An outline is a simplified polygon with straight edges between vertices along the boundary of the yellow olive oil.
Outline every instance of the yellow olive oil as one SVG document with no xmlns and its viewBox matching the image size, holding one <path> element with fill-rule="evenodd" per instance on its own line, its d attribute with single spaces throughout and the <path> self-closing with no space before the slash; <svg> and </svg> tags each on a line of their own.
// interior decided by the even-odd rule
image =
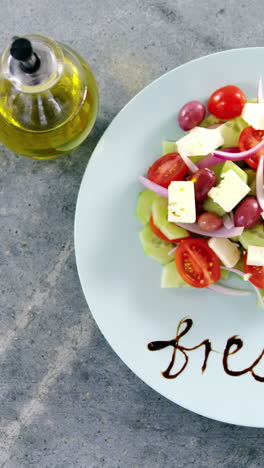
<svg viewBox="0 0 264 468">
<path fill-rule="evenodd" d="M 90 132 L 95 122 L 98 110 L 98 93 L 96 81 L 87 63 L 77 54 L 68 47 L 60 44 L 63 55 L 63 64 L 60 76 L 51 77 L 46 87 L 36 85 L 29 88 L 24 92 L 13 84 L 12 80 L 8 80 L 5 76 L 0 76 L 0 142 L 15 152 L 22 155 L 37 159 L 48 159 L 57 157 L 71 151 L 80 145 Z"/>
</svg>

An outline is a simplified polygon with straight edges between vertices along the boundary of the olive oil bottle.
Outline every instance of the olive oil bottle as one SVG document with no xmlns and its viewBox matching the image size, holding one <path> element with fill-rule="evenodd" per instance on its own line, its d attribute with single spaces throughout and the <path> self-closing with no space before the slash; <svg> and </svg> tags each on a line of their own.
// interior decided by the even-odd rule
<svg viewBox="0 0 264 468">
<path fill-rule="evenodd" d="M 86 62 L 73 50 L 46 37 L 32 34 L 22 38 L 14 38 L 13 43 L 5 50 L 0 59 L 0 142 L 18 154 L 38 159 L 49 159 L 57 157 L 71 151 L 80 145 L 90 132 L 95 122 L 98 110 L 98 93 L 96 81 L 91 70 Z"/>
</svg>

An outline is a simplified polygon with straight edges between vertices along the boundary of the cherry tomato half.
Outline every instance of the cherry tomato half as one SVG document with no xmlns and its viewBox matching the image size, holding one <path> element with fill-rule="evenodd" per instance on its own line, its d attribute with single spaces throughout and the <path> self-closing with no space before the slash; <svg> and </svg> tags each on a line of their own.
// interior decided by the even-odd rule
<svg viewBox="0 0 264 468">
<path fill-rule="evenodd" d="M 262 130 L 255 130 L 253 127 L 249 126 L 244 129 L 241 133 L 239 138 L 239 142 L 238 144 L 240 151 L 245 151 L 250 149 L 254 147 L 261 142 L 261 141 L 264 137 L 264 131 Z M 257 169 L 259 160 L 259 156 L 264 155 L 264 148 L 259 150 L 256 154 L 250 157 L 245 160 L 247 164 L 251 167 L 255 169 Z"/>
<path fill-rule="evenodd" d="M 175 243 L 179 242 L 183 239 L 186 239 L 186 237 L 184 238 L 172 239 L 172 240 L 166 237 L 162 232 L 154 223 L 153 217 L 151 215 L 149 222 L 149 224 L 152 230 L 156 236 L 160 238 L 160 239 L 168 242 Z"/>
<path fill-rule="evenodd" d="M 248 280 L 257 287 L 264 289 L 264 267 L 262 266 L 255 266 L 247 265 L 247 252 L 244 256 L 244 271 L 247 273 L 251 274 L 251 276 Z"/>
<path fill-rule="evenodd" d="M 188 168 L 182 159 L 179 153 L 169 153 L 156 160 L 153 164 L 148 171 L 148 178 L 152 181 L 166 188 L 169 186 L 172 181 L 176 181 L 183 180 L 188 171 Z"/>
<path fill-rule="evenodd" d="M 204 240 L 196 238 L 190 238 L 181 241 L 176 251 L 175 257 L 176 265 L 178 271 L 184 280 L 193 287 L 199 288 L 203 288 L 219 280 L 221 275 L 220 262 L 217 256 Z"/>
<path fill-rule="evenodd" d="M 208 103 L 208 111 L 215 116 L 220 119 L 230 119 L 238 116 L 241 114 L 243 107 L 246 102 L 246 97 L 242 90 L 236 86 L 232 85 L 228 85 L 218 89 L 210 96 Z"/>
</svg>

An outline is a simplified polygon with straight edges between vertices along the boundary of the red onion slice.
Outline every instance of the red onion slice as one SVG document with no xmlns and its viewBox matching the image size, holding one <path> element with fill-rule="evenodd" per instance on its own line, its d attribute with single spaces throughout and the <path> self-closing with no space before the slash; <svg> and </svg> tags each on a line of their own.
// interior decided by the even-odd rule
<svg viewBox="0 0 264 468">
<path fill-rule="evenodd" d="M 177 244 L 172 250 L 168 252 L 168 256 L 169 256 L 175 252 L 178 246 Z"/>
<path fill-rule="evenodd" d="M 213 166 L 218 164 L 223 163 L 223 158 L 216 157 L 214 154 L 215 153 L 212 153 L 207 156 L 206 156 L 196 163 L 199 168 L 204 168 Z M 224 148 L 224 152 L 229 153 L 235 153 L 239 152 L 239 148 L 237 147 L 227 147 L 229 148 Z"/>
<path fill-rule="evenodd" d="M 226 151 L 226 148 L 224 151 L 220 150 L 216 150 L 212 152 L 212 155 L 221 158 L 219 159 L 237 161 L 242 160 L 254 155 L 261 149 L 264 147 L 264 139 L 254 147 L 246 151 L 240 152 L 232 152 Z"/>
<path fill-rule="evenodd" d="M 214 156 L 211 154 L 207 156 L 206 156 L 196 163 L 199 169 L 200 168 L 208 168 L 215 165 L 219 164 L 223 162 L 223 160 Z"/>
<path fill-rule="evenodd" d="M 209 289 L 215 292 L 226 295 L 241 296 L 245 296 L 250 294 L 250 292 L 245 290 L 241 290 L 232 288 L 228 288 L 218 284 L 212 284 L 206 287 Z"/>
<path fill-rule="evenodd" d="M 191 172 L 193 173 L 199 170 L 198 166 L 194 163 L 193 162 L 190 158 L 186 156 L 179 153 L 182 159 Z"/>
<path fill-rule="evenodd" d="M 227 147 L 223 149 L 224 152 L 231 153 L 235 153 L 239 152 L 239 147 Z"/>
<path fill-rule="evenodd" d="M 191 232 L 204 236 L 222 238 L 230 238 L 234 237 L 239 236 L 241 235 L 244 229 L 243 227 L 234 227 L 230 229 L 225 229 L 227 228 L 223 227 L 217 230 L 210 232 L 203 231 L 198 225 L 197 223 L 183 223 L 177 222 L 176 224 L 180 227 L 181 227 Z"/>
<path fill-rule="evenodd" d="M 263 89 L 262 76 L 260 76 L 258 84 L 258 88 L 257 97 L 258 103 L 263 103 L 264 100 L 263 95 Z"/>
<path fill-rule="evenodd" d="M 262 156 L 259 158 L 259 162 L 256 174 L 256 193 L 258 202 L 262 209 L 263 211 L 264 209 L 264 198 L 263 181 L 264 183 L 263 176 L 264 156 Z"/>
<path fill-rule="evenodd" d="M 139 176 L 139 179 L 142 184 L 148 189 L 164 197 L 164 198 L 168 198 L 168 189 L 161 186 L 151 181 L 143 176 Z"/>
<path fill-rule="evenodd" d="M 223 224 L 226 229 L 232 229 L 234 226 L 234 220 L 233 213 L 231 212 L 228 214 L 227 212 L 223 217 Z"/>
</svg>

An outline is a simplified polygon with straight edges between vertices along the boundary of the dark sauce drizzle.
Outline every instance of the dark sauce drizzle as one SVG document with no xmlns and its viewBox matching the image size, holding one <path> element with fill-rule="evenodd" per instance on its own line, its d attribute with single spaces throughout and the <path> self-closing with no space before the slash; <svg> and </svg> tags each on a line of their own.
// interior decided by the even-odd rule
<svg viewBox="0 0 264 468">
<path fill-rule="evenodd" d="M 188 352 L 192 351 L 204 346 L 205 351 L 203 364 L 201 369 L 203 373 L 206 369 L 209 356 L 213 349 L 210 340 L 206 339 L 196 346 L 189 348 L 181 345 L 180 342 L 181 338 L 189 332 L 193 324 L 192 318 L 181 319 L 178 325 L 177 330 L 176 338 L 166 341 L 156 341 L 148 343 L 148 349 L 151 351 L 158 351 L 170 346 L 174 347 L 171 360 L 166 370 L 161 373 L 166 379 L 173 379 L 178 377 L 186 368 L 189 360 Z M 243 346 L 243 342 L 238 336 L 233 336 L 227 340 L 226 346 L 223 355 L 223 367 L 226 373 L 231 376 L 240 376 L 250 372 L 254 379 L 260 382 L 264 382 L 264 377 L 260 376 L 255 373 L 254 369 L 261 360 L 264 355 L 264 349 L 257 359 L 249 367 L 239 371 L 234 371 L 229 368 L 228 361 L 229 356 L 237 353 Z M 184 363 L 178 372 L 171 374 L 171 371 L 174 365 L 178 351 L 184 356 Z M 231 350 L 235 345 L 235 348 L 232 352 Z"/>
</svg>

